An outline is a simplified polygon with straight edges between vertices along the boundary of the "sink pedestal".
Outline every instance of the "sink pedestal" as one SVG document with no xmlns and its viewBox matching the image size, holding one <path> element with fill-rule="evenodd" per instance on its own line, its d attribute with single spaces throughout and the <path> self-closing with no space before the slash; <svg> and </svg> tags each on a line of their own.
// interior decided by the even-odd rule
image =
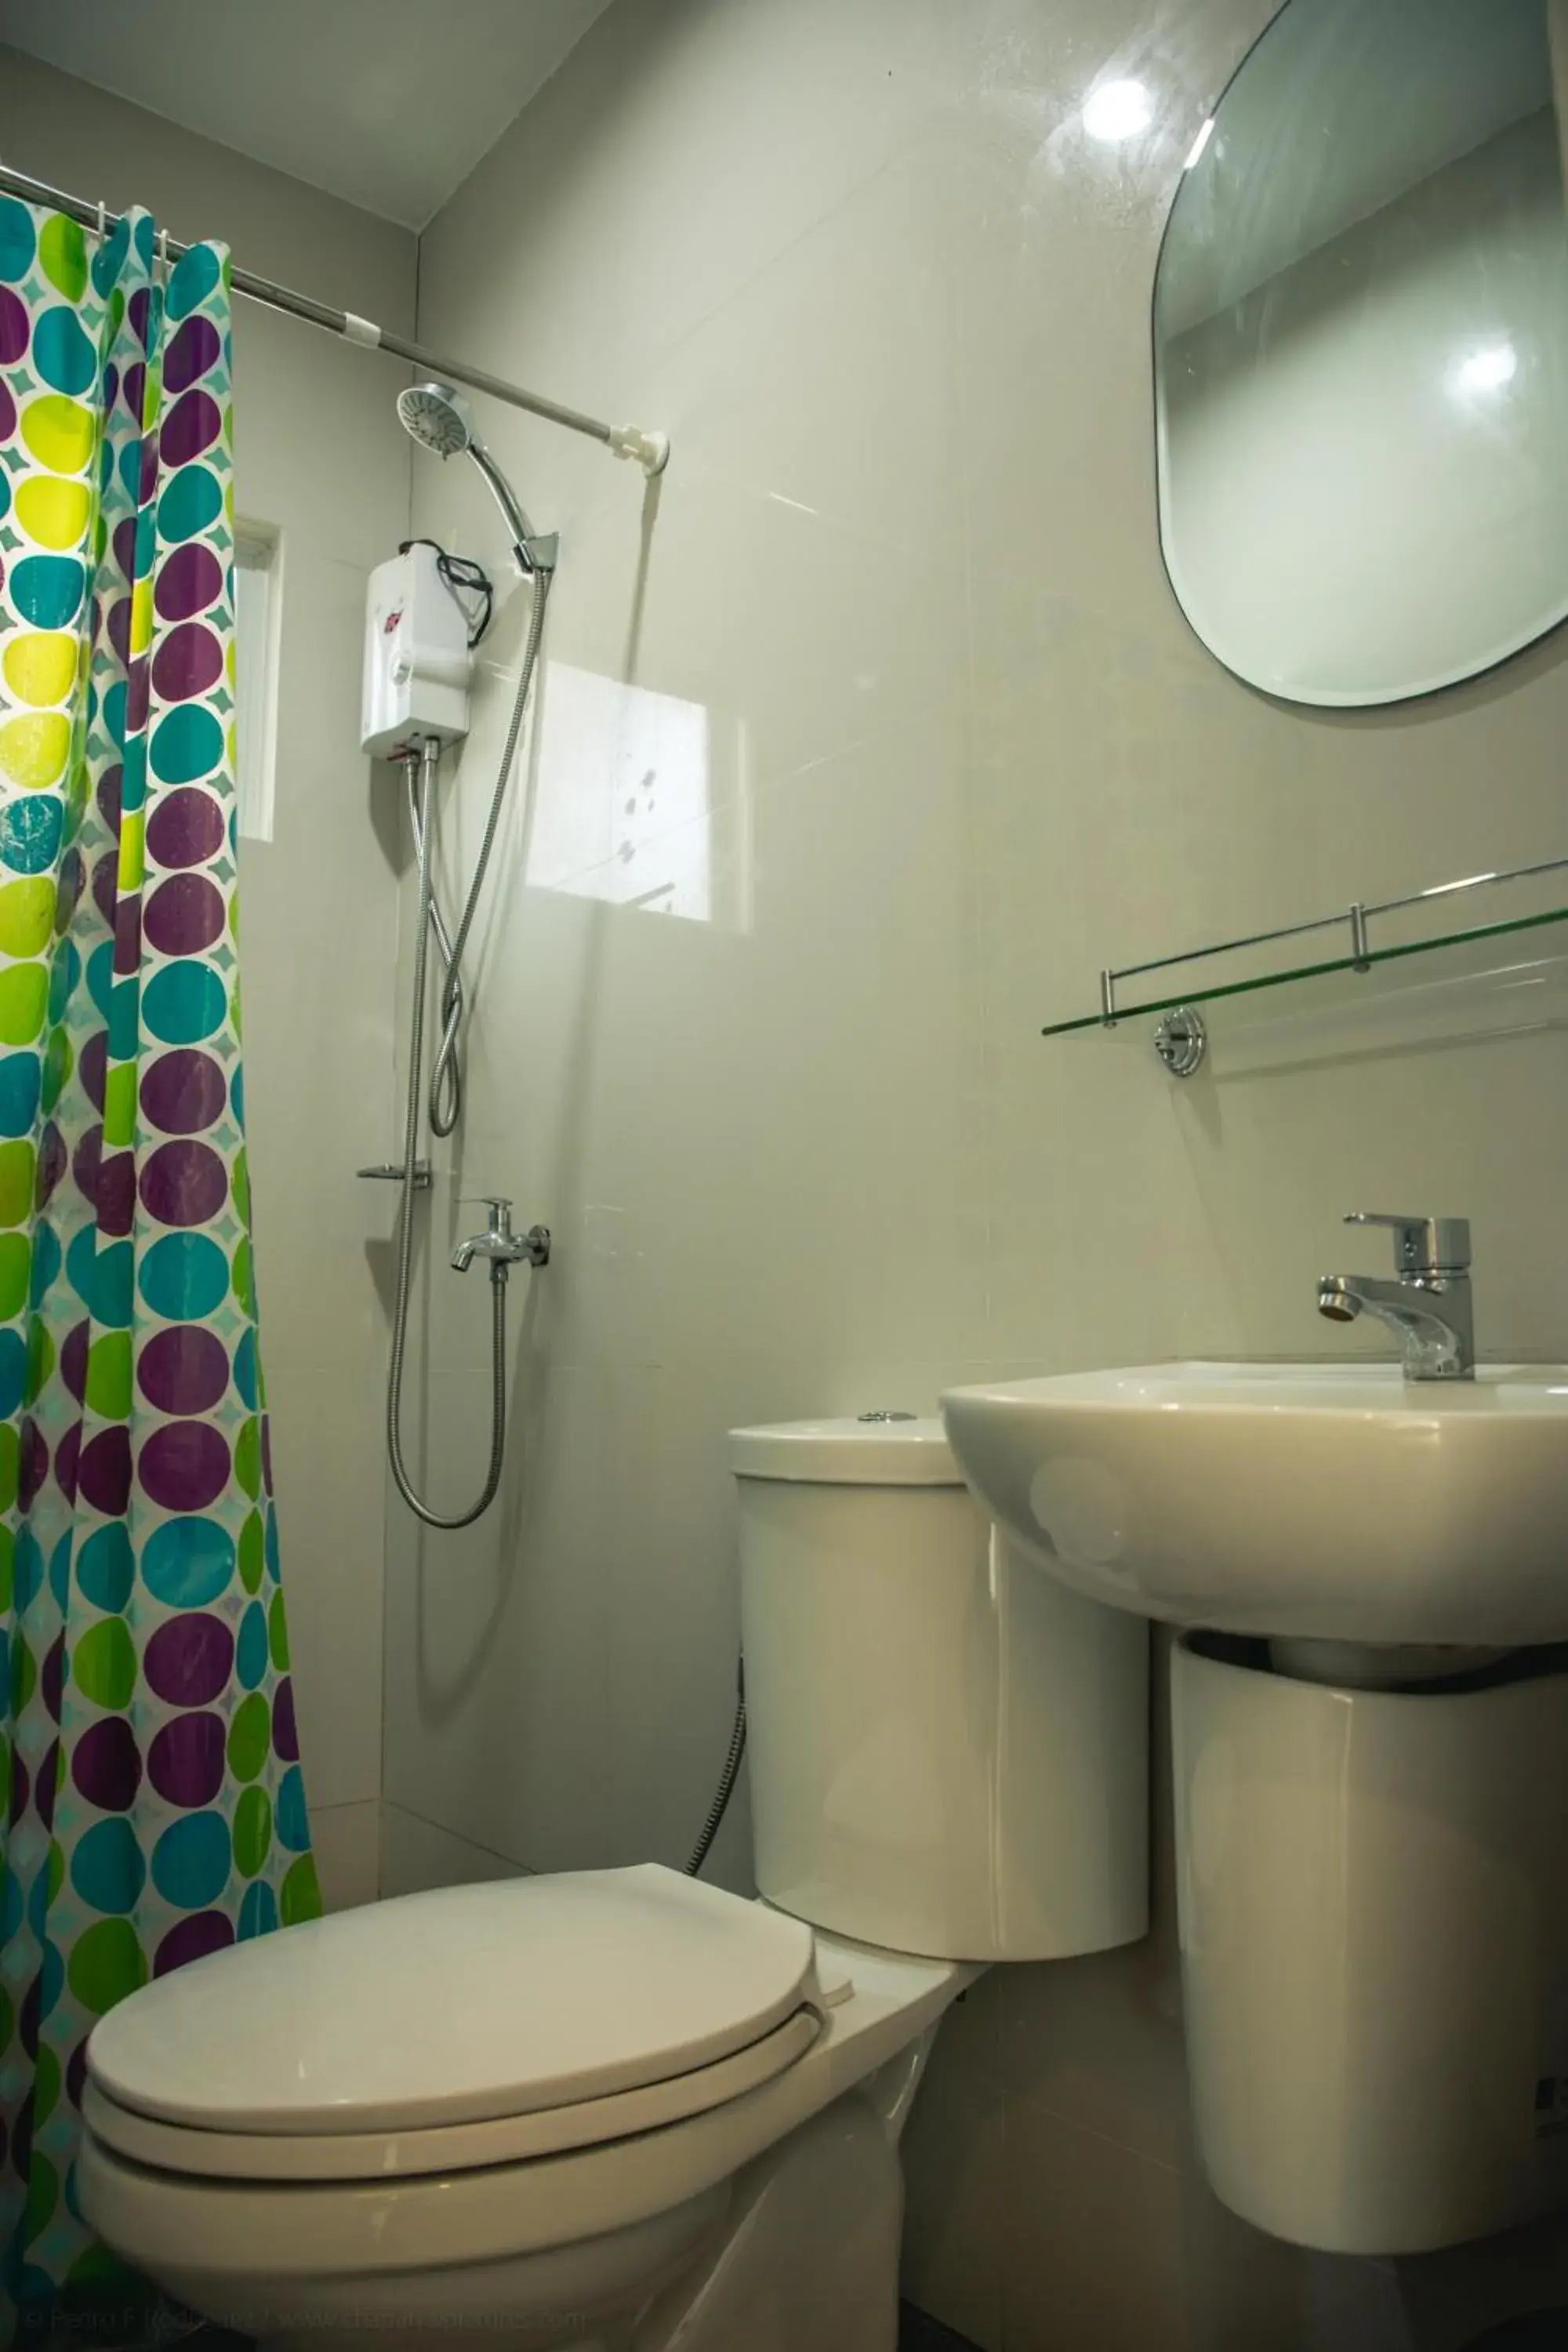
<svg viewBox="0 0 1568 2352">
<path fill-rule="evenodd" d="M 1240 2215 L 1273 2235 L 1325 2251 L 1383 2255 L 1430 2250 L 1507 2228 L 1568 2200 L 1568 1678 L 1559 1652 L 1529 1653 L 1445 1689 L 1371 1690 L 1294 1679 L 1268 1667 L 1263 1644 L 1189 1633 L 1173 1659 L 1179 1905 L 1189 2063 L 1200 2151 L 1216 2193 Z"/>
</svg>

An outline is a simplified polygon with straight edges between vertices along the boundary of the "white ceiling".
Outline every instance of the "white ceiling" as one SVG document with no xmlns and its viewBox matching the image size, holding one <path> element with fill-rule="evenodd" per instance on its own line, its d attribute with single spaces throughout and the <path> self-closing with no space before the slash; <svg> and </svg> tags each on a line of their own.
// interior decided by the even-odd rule
<svg viewBox="0 0 1568 2352">
<path fill-rule="evenodd" d="M 407 227 L 423 227 L 587 30 L 608 0 L 0 0 L 0 39 L 207 137 Z"/>
</svg>

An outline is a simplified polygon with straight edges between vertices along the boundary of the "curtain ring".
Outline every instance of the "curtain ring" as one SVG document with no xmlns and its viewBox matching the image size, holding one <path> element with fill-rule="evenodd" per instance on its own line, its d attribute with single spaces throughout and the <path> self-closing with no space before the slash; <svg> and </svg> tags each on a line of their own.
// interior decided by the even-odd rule
<svg viewBox="0 0 1568 2352">
<path fill-rule="evenodd" d="M 158 247 L 158 282 L 161 289 L 166 290 L 169 275 L 169 249 L 170 233 L 166 226 L 160 231 Z"/>
<path fill-rule="evenodd" d="M 96 235 L 100 245 L 105 239 L 107 233 L 107 201 L 100 197 L 97 206 Z"/>
</svg>

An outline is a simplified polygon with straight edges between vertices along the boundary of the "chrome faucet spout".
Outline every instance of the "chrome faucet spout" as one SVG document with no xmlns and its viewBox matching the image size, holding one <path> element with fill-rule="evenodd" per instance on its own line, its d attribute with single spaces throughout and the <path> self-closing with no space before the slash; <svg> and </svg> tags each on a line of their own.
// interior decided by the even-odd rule
<svg viewBox="0 0 1568 2352">
<path fill-rule="evenodd" d="M 1461 1304 L 1453 1283 L 1431 1291 L 1431 1305 L 1421 1305 L 1415 1285 L 1381 1281 L 1357 1276 L 1325 1276 L 1319 1286 L 1318 1310 L 1328 1319 L 1349 1323 L 1364 1312 L 1389 1328 L 1401 1341 L 1405 1378 L 1412 1380 L 1459 1379 L 1473 1377 L 1473 1341 L 1470 1332 L 1468 1297 Z"/>
<path fill-rule="evenodd" d="M 1357 1214 L 1346 1223 L 1387 1224 L 1394 1229 L 1398 1279 L 1389 1281 L 1359 1276 L 1324 1276 L 1318 1285 L 1317 1308 L 1328 1319 L 1349 1323 L 1365 1312 L 1389 1328 L 1400 1339 L 1405 1377 L 1411 1381 L 1473 1379 L 1475 1352 L 1468 1224 L 1461 1219 L 1435 1220 Z"/>
<path fill-rule="evenodd" d="M 505 1282 L 511 1265 L 525 1263 L 537 1269 L 550 1263 L 551 1235 L 543 1225 L 532 1225 L 524 1235 L 513 1233 L 510 1200 L 498 1197 L 486 1200 L 489 1222 L 486 1233 L 468 1237 L 455 1247 L 450 1262 L 455 1271 L 467 1272 L 477 1255 L 489 1259 L 492 1281 Z"/>
</svg>

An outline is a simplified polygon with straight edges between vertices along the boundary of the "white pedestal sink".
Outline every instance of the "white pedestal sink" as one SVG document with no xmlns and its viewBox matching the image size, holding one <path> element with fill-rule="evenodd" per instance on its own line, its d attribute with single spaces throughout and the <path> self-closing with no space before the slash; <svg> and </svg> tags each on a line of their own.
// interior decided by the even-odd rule
<svg viewBox="0 0 1568 2352">
<path fill-rule="evenodd" d="M 1058 1575 L 1093 1599 L 1155 1619 L 1236 1633 L 1377 1644 L 1536 1645 L 1568 1640 L 1568 1366 L 1481 1367 L 1472 1381 L 1405 1382 L 1397 1367 L 1185 1362 L 952 1390 L 942 1401 L 950 1442 L 965 1476 L 988 1510 Z"/>
<path fill-rule="evenodd" d="M 1186 1628 L 1173 1661 L 1178 1893 L 1189 2066 L 1199 2147 L 1220 2197 L 1261 2228 L 1291 2241 L 1345 2253 L 1412 2253 L 1517 2224 L 1568 2198 L 1568 1654 L 1545 1645 L 1568 1643 L 1568 1366 L 1483 1368 L 1472 1381 L 1406 1383 L 1398 1368 L 1183 1363 L 953 1390 L 942 1402 L 952 1448 L 978 1498 L 1048 1572 L 1100 1602 Z"/>
</svg>

